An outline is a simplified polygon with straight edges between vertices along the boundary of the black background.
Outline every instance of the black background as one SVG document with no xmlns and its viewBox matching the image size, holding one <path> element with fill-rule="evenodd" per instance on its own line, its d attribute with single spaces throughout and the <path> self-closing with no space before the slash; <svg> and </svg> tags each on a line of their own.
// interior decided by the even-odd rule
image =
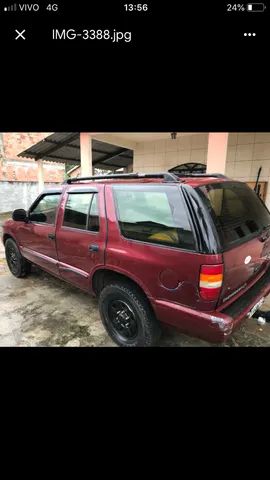
<svg viewBox="0 0 270 480">
<path fill-rule="evenodd" d="M 264 14 L 226 13 L 226 3 L 218 1 L 207 2 L 185 1 L 147 2 L 152 5 L 150 14 L 120 14 L 116 7 L 120 2 L 85 2 L 77 0 L 58 17 L 51 15 L 31 15 L 19 16 L 0 14 L 1 65 L 0 72 L 1 92 L 0 131 L 209 131 L 269 131 L 269 17 L 270 7 Z M 92 392 L 87 399 L 96 398 L 102 388 L 93 386 L 98 377 L 106 391 L 104 399 L 108 400 L 106 415 L 112 416 L 109 399 L 116 392 L 115 381 L 118 389 L 131 385 L 134 396 L 141 388 L 144 379 L 151 388 L 154 381 L 166 397 L 171 388 L 182 389 L 174 397 L 178 406 L 195 384 L 200 387 L 194 398 L 200 411 L 200 391 L 211 391 L 218 383 L 227 391 L 233 379 L 239 387 L 257 381 L 257 386 L 267 384 L 267 375 L 262 379 L 261 373 L 268 368 L 266 351 L 257 350 L 257 365 L 250 351 L 239 349 L 208 349 L 160 350 L 130 352 L 126 350 L 66 350 L 63 357 L 63 350 L 35 349 L 22 349 L 10 354 L 11 362 L 1 362 L 5 377 L 20 393 L 40 383 L 46 395 L 52 386 L 70 386 L 72 395 L 80 395 L 80 387 L 89 388 Z M 135 43 L 117 45 L 75 42 L 52 42 L 45 37 L 51 18 L 55 26 L 80 26 L 80 15 L 83 26 L 110 27 L 135 31 Z M 240 408 L 233 395 L 228 403 L 219 401 L 219 413 L 226 422 L 233 408 Z M 14 28 L 27 28 L 31 34 L 26 42 L 15 42 L 12 37 Z M 140 400 L 147 416 L 153 404 L 146 404 L 144 394 Z M 55 405 L 60 410 L 52 388 L 49 405 Z M 242 35 L 246 31 L 257 32 L 256 37 L 247 38 Z M 114 410 L 120 418 L 125 400 Z M 109 375 L 112 385 L 105 384 Z M 8 350 L 1 350 L 2 356 Z M 81 422 L 85 420 L 85 410 Z"/>
<path fill-rule="evenodd" d="M 149 13 L 126 13 L 121 1 L 87 2 L 79 0 L 68 6 L 61 1 L 59 13 L 27 14 L 1 13 L 1 69 L 2 99 L 0 125 L 2 130 L 45 131 L 161 131 L 195 131 L 202 130 L 259 131 L 268 130 L 269 89 L 268 84 L 269 17 L 270 7 L 263 13 L 226 13 L 226 2 L 186 2 L 172 1 L 160 2 L 148 1 Z M 51 41 L 49 31 L 53 28 L 112 28 L 133 32 L 133 43 L 113 44 L 109 42 L 73 41 Z M 14 28 L 27 28 L 27 41 L 14 41 Z M 244 37 L 243 32 L 255 32 L 257 37 Z M 50 3 L 42 1 L 40 5 Z"/>
</svg>

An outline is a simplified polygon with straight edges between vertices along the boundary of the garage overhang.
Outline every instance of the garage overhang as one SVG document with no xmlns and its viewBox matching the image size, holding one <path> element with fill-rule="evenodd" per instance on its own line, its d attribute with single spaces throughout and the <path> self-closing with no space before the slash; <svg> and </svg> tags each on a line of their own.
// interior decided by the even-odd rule
<svg viewBox="0 0 270 480">
<path fill-rule="evenodd" d="M 44 160 L 50 162 L 72 164 L 76 164 L 80 165 L 80 133 L 62 133 L 54 133 L 48 136 L 41 141 L 35 144 L 17 155 L 20 157 L 31 158 L 35 160 Z M 94 139 L 92 139 L 92 166 L 99 169 L 108 168 L 127 168 L 133 161 L 133 151 L 130 149 L 121 147 L 108 143 Z"/>
</svg>

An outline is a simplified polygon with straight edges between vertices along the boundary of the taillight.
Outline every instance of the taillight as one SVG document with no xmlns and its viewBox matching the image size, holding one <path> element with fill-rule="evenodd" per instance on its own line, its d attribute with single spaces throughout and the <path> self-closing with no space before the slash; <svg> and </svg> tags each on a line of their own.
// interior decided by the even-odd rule
<svg viewBox="0 0 270 480">
<path fill-rule="evenodd" d="M 221 290 L 223 278 L 223 264 L 217 265 L 201 265 L 199 285 L 201 297 L 205 300 L 217 300 L 219 296 Z"/>
</svg>

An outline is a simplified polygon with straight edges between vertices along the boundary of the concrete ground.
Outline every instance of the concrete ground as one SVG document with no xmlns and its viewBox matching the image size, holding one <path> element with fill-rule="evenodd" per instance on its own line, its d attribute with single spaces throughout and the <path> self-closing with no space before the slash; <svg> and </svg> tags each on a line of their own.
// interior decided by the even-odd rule
<svg viewBox="0 0 270 480">
<path fill-rule="evenodd" d="M 16 279 L 9 271 L 4 256 L 4 248 L 1 241 L 0 244 L 0 346 L 115 346 L 106 333 L 103 327 L 99 316 L 96 299 L 34 267 L 31 275 L 24 279 Z M 237 332 L 225 344 L 217 345 L 223 347 L 238 346 L 270 346 L 270 324 L 258 326 L 255 319 L 247 319 Z M 202 347 L 216 346 L 205 341 L 186 336 L 172 329 L 166 328 L 160 342 L 160 346 L 198 346 Z M 263 308 L 270 309 L 270 296 L 268 296 Z M 1 223 L 6 217 L 2 215 L 0 219 L 0 234 L 1 232 Z"/>
</svg>

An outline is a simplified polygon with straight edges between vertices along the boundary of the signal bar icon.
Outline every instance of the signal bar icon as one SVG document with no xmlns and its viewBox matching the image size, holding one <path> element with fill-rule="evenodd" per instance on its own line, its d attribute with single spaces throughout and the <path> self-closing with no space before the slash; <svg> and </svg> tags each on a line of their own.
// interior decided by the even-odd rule
<svg viewBox="0 0 270 480">
<path fill-rule="evenodd" d="M 7 7 L 4 7 L 4 11 L 15 12 L 17 9 L 17 5 L 16 3 L 12 5 Z"/>
</svg>

